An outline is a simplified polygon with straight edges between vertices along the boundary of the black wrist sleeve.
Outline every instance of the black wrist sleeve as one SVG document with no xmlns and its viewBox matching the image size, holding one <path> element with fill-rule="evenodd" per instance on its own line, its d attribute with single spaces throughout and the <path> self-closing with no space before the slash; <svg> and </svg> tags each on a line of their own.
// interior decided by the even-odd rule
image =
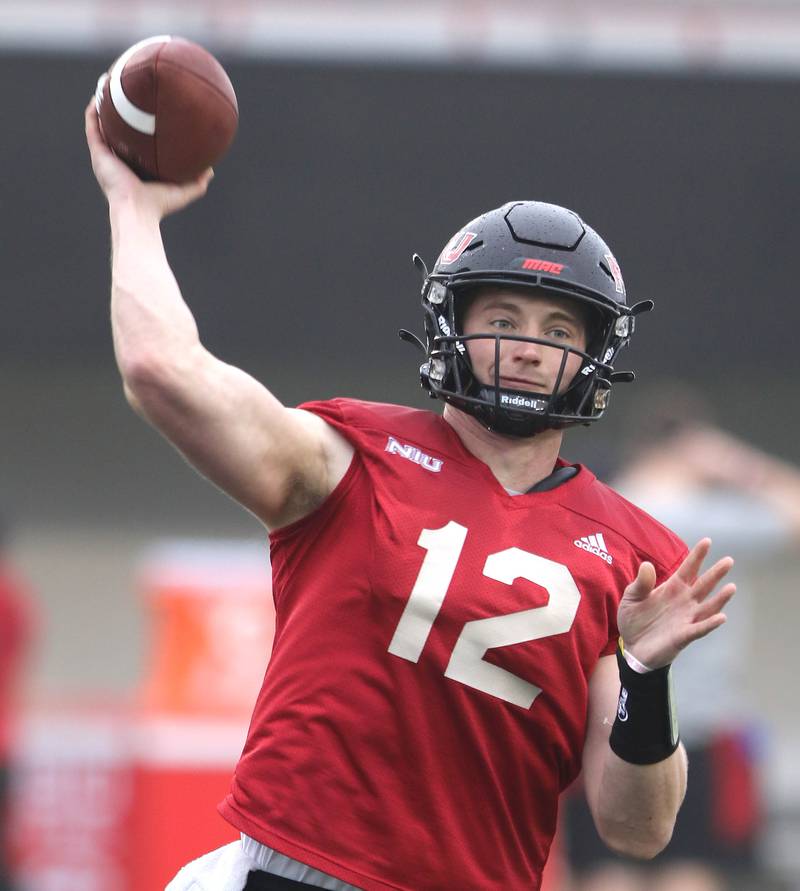
<svg viewBox="0 0 800 891">
<path fill-rule="evenodd" d="M 674 708 L 670 665 L 644 673 L 635 672 L 626 661 L 620 645 L 617 650 L 617 656 L 621 685 L 616 718 L 612 727 L 609 742 L 611 748 L 621 759 L 631 763 L 644 765 L 656 763 L 669 757 L 679 745 L 677 721 Z"/>
</svg>

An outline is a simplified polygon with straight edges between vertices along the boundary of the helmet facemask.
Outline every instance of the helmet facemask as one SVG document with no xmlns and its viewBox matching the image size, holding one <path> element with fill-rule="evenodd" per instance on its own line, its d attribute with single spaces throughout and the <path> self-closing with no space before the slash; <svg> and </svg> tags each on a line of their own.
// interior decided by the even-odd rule
<svg viewBox="0 0 800 891">
<path fill-rule="evenodd" d="M 613 366 L 609 363 L 622 344 L 613 344 L 614 326 L 608 314 L 592 311 L 582 313 L 587 319 L 587 351 L 549 339 L 510 334 L 488 332 L 464 334 L 462 322 L 475 288 L 454 290 L 443 282 L 432 279 L 428 284 L 423 295 L 429 360 L 421 368 L 422 384 L 431 394 L 474 416 L 489 429 L 512 436 L 531 436 L 546 429 L 556 429 L 589 422 L 602 414 L 607 404 Z M 501 346 L 510 342 L 526 342 L 561 351 L 561 358 L 552 393 L 501 387 Z M 466 343 L 479 340 L 494 341 L 494 381 L 481 382 L 474 371 Z M 564 387 L 569 355 L 578 356 L 580 364 L 571 381 Z"/>
</svg>

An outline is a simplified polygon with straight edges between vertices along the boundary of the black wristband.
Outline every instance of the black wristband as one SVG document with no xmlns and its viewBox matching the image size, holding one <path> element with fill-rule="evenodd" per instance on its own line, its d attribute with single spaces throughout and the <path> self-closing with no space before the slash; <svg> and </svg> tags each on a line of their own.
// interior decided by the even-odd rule
<svg viewBox="0 0 800 891">
<path fill-rule="evenodd" d="M 674 708 L 670 665 L 644 673 L 635 672 L 628 664 L 619 643 L 617 654 L 621 686 L 616 719 L 612 727 L 609 742 L 611 748 L 621 759 L 631 763 L 643 765 L 656 763 L 667 758 L 677 749 L 679 742 L 677 720 Z"/>
</svg>

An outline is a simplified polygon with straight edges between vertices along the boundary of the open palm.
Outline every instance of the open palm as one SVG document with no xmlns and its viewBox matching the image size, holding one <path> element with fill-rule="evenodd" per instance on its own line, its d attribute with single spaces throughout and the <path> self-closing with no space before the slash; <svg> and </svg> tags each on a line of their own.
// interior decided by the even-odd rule
<svg viewBox="0 0 800 891">
<path fill-rule="evenodd" d="M 715 591 L 735 562 L 729 557 L 723 558 L 701 574 L 701 567 L 709 552 L 711 540 L 705 537 L 695 545 L 677 570 L 665 581 L 656 587 L 656 571 L 650 562 L 641 563 L 637 577 L 626 588 L 618 610 L 618 627 L 627 650 L 649 668 L 654 669 L 671 663 L 682 649 L 692 642 L 706 635 L 724 623 L 726 618 L 722 610 L 735 592 L 735 584 L 729 583 Z"/>
</svg>

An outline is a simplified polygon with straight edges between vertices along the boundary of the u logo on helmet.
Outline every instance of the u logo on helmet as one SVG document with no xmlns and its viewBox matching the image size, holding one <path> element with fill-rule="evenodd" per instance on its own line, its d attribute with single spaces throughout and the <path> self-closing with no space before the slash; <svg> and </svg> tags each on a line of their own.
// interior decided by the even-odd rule
<svg viewBox="0 0 800 891">
<path fill-rule="evenodd" d="M 608 264 L 609 268 L 615 284 L 616 293 L 625 294 L 625 289 L 621 269 L 615 258 L 611 253 L 606 253 L 604 258 Z"/>
<path fill-rule="evenodd" d="M 463 253 L 472 241 L 477 237 L 476 233 L 467 231 L 463 233 L 457 233 L 446 247 L 442 254 L 440 261 L 440 265 L 448 265 L 458 260 Z"/>
</svg>

